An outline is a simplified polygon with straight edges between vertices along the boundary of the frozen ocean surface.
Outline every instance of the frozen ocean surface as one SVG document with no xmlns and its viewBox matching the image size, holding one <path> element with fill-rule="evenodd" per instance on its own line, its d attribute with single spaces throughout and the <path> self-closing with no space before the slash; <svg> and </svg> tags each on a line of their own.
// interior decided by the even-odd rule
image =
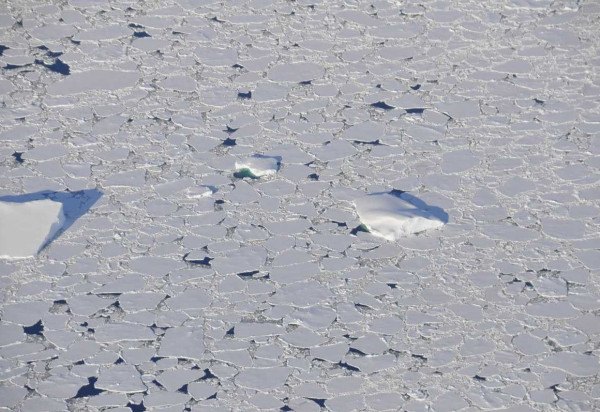
<svg viewBox="0 0 600 412">
<path fill-rule="evenodd" d="M 600 3 L 592 0 L 379 1 L 265 0 L 231 1 L 5 0 L 0 13 L 0 410 L 21 411 L 529 411 L 600 411 Z"/>
</svg>

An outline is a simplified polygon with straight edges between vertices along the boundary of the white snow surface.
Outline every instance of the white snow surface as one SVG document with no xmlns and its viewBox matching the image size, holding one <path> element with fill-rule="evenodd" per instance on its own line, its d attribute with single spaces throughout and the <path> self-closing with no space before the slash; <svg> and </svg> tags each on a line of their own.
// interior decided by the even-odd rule
<svg viewBox="0 0 600 412">
<path fill-rule="evenodd" d="M 392 241 L 398 240 L 399 238 L 441 227 L 445 224 L 443 218 L 429 210 L 425 208 L 420 208 L 399 196 L 389 193 L 374 193 L 362 197 L 354 201 L 356 209 L 361 221 L 369 230 L 374 235 Z"/>
<path fill-rule="evenodd" d="M 61 228 L 65 220 L 62 203 L 47 199 L 20 203 L 0 201 L 0 258 L 11 259 L 27 258 L 35 256 L 43 246 L 49 242 Z"/>
</svg>

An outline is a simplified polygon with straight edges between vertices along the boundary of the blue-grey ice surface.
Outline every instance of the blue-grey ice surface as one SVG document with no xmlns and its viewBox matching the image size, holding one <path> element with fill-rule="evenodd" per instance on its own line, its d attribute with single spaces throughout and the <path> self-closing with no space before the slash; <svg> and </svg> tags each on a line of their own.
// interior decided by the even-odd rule
<svg viewBox="0 0 600 412">
<path fill-rule="evenodd" d="M 2 243 L 21 238 L 31 247 L 27 258 L 8 251 L 0 261 L 0 410 L 33 411 L 488 411 L 600 411 L 600 76 L 600 3 L 592 0 L 379 1 L 265 0 L 231 1 L 5 0 L 0 9 L 0 191 L 2 217 L 27 201 L 62 202 L 66 222 L 46 244 L 41 214 L 31 213 L 29 233 L 0 226 Z M 46 224 L 59 214 L 43 207 Z"/>
</svg>

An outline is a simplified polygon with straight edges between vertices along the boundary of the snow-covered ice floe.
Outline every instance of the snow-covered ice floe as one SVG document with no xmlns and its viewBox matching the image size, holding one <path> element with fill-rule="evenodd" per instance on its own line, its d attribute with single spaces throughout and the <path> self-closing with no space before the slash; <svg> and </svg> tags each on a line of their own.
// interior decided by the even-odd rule
<svg viewBox="0 0 600 412">
<path fill-rule="evenodd" d="M 369 194 L 355 200 L 356 211 L 362 223 L 373 235 L 393 241 L 417 233 L 443 226 L 447 221 L 447 214 L 440 209 L 428 207 L 425 203 L 406 193 L 397 194 L 393 192 Z"/>
<path fill-rule="evenodd" d="M 0 258 L 11 259 L 25 258 L 35 256 L 57 233 L 62 227 L 65 221 L 62 203 L 46 199 L 21 203 L 0 201 Z"/>
<path fill-rule="evenodd" d="M 242 160 L 236 161 L 235 166 L 237 177 L 249 177 L 256 178 L 275 174 L 279 169 L 281 160 L 280 157 L 260 155 L 257 154 Z"/>
</svg>

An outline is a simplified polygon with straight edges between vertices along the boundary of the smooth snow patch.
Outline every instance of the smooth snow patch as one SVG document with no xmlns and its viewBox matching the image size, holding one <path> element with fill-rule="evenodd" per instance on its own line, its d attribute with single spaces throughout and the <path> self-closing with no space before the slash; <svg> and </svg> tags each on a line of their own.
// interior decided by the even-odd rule
<svg viewBox="0 0 600 412">
<path fill-rule="evenodd" d="M 390 193 L 374 193 L 355 200 L 355 207 L 361 221 L 373 235 L 393 241 L 417 233 L 443 226 L 447 221 L 447 215 L 441 209 L 428 207 L 425 203 L 410 195 L 403 193 L 398 196 Z"/>
<path fill-rule="evenodd" d="M 56 234 L 62 227 L 65 221 L 62 203 L 47 199 L 20 203 L 0 201 L 0 258 L 17 259 L 35 256 Z"/>
<path fill-rule="evenodd" d="M 280 158 L 276 156 L 255 155 L 243 160 L 236 161 L 235 168 L 239 174 L 249 173 L 251 177 L 260 177 L 274 174 L 279 170 L 280 162 Z"/>
</svg>

